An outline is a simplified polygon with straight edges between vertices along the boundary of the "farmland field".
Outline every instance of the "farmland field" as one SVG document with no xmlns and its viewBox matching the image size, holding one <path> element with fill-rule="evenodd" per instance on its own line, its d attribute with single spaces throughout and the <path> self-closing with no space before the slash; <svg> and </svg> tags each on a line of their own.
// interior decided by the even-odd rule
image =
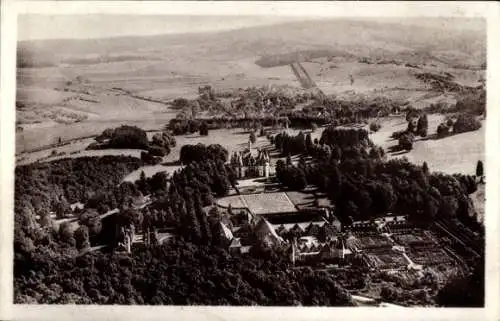
<svg viewBox="0 0 500 321">
<path fill-rule="evenodd" d="M 16 163 L 16 165 L 23 165 L 27 164 L 32 163 L 38 160 L 47 162 L 54 161 L 59 159 L 72 158 L 88 157 L 115 156 L 130 156 L 140 158 L 141 150 L 133 149 L 116 149 L 94 150 L 78 150 L 70 152 L 65 151 L 65 147 L 52 149 L 64 154 L 52 156 L 49 151 L 44 150 L 36 153 L 36 155 L 27 154 L 28 156 L 20 158 Z"/>
<path fill-rule="evenodd" d="M 23 126 L 25 130 L 16 133 L 16 153 L 20 153 L 24 151 L 33 149 L 56 143 L 60 137 L 63 141 L 98 135 L 102 133 L 105 129 L 118 127 L 125 124 L 127 125 L 136 126 L 145 130 L 150 130 L 159 129 L 165 125 L 173 116 L 168 114 L 158 114 L 142 118 L 130 119 L 123 119 L 100 121 L 83 121 L 78 123 L 68 124 L 61 124 L 51 123 L 44 126 L 40 124 L 29 125 Z"/>
</svg>

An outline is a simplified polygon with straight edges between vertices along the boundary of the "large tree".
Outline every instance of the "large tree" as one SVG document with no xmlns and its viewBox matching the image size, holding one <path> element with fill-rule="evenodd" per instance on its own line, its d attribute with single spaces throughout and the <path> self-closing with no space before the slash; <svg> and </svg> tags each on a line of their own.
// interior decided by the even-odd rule
<svg viewBox="0 0 500 321">
<path fill-rule="evenodd" d="M 428 121 L 427 114 L 424 114 L 419 117 L 417 125 L 417 135 L 422 136 L 420 137 L 425 137 L 427 136 L 428 128 Z"/>
<path fill-rule="evenodd" d="M 476 168 L 476 176 L 480 178 L 480 182 L 483 183 L 484 177 L 484 169 L 483 162 L 480 160 L 478 160 Z"/>
</svg>

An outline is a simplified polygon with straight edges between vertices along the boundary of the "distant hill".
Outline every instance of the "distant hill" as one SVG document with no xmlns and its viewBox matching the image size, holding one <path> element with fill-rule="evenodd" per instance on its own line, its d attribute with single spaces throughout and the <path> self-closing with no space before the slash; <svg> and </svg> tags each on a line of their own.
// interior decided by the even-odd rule
<svg viewBox="0 0 500 321">
<path fill-rule="evenodd" d="M 112 60 L 142 59 L 146 55 L 150 55 L 157 59 L 169 59 L 180 55 L 191 60 L 202 58 L 206 60 L 226 60 L 248 58 L 260 59 L 264 56 L 281 55 L 304 50 L 331 52 L 336 55 L 354 55 L 360 57 L 381 56 L 385 58 L 392 58 L 399 53 L 416 61 L 421 60 L 440 59 L 452 64 L 480 66 L 486 62 L 486 37 L 485 28 L 481 28 L 482 22 L 478 21 L 475 28 L 463 29 L 452 27 L 459 24 L 428 23 L 423 26 L 407 23 L 396 22 L 389 20 L 385 23 L 379 21 L 359 20 L 316 20 L 240 29 L 225 32 L 135 37 L 120 37 L 103 39 L 75 40 L 47 40 L 21 41 L 18 46 L 19 66 L 41 66 L 49 64 L 65 62 L 92 63 L 100 62 L 99 56 L 107 57 L 112 56 Z"/>
</svg>

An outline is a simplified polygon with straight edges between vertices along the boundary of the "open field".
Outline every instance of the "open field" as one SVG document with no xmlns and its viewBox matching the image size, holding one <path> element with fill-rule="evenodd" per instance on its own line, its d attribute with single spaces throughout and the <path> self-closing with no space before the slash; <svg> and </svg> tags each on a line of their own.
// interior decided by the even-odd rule
<svg viewBox="0 0 500 321">
<path fill-rule="evenodd" d="M 26 150 L 30 150 L 56 143 L 60 137 L 63 141 L 98 135 L 102 133 L 105 129 L 118 127 L 125 124 L 127 125 L 136 126 L 145 130 L 153 130 L 162 128 L 172 117 L 172 114 L 152 114 L 147 117 L 141 118 L 139 114 L 135 119 L 130 115 L 128 115 L 129 119 L 125 119 L 105 120 L 101 121 L 95 120 L 92 121 L 88 120 L 77 123 L 69 124 L 59 124 L 52 122 L 45 125 L 41 124 L 36 124 L 24 126 L 24 130 L 16 133 L 16 153 L 20 153 Z"/>
<path fill-rule="evenodd" d="M 463 133 L 439 139 L 435 139 L 431 136 L 436 133 L 437 127 L 445 116 L 432 114 L 428 116 L 429 124 L 429 138 L 425 139 L 417 138 L 411 151 L 403 153 L 388 153 L 389 158 L 406 157 L 412 163 L 421 165 L 424 161 L 427 162 L 430 170 L 451 174 L 455 173 L 474 174 L 478 159 L 479 160 L 485 161 L 485 122 L 482 121 L 483 126 L 477 131 Z M 393 118 L 386 118 L 381 120 L 382 127 L 378 132 L 370 134 L 370 137 L 375 144 L 381 146 L 386 150 L 392 146 L 397 145 L 399 141 L 389 138 L 391 134 L 396 131 L 407 129 L 407 123 L 403 117 L 395 117 Z"/>
<path fill-rule="evenodd" d="M 37 160 L 44 161 L 54 161 L 59 159 L 70 158 L 90 157 L 113 156 L 130 156 L 140 158 L 141 150 L 133 149 L 107 149 L 105 150 L 81 150 L 76 152 L 63 154 L 54 156 L 49 155 L 45 157 L 37 158 Z M 17 162 L 16 165 L 23 165 L 28 164 L 34 162 L 33 157 L 28 157 Z"/>
</svg>

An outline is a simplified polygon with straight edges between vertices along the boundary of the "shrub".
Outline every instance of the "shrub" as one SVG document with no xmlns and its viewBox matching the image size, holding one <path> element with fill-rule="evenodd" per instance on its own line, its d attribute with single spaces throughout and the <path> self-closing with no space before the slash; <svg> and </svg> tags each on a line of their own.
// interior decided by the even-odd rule
<svg viewBox="0 0 500 321">
<path fill-rule="evenodd" d="M 438 126 L 437 131 L 437 136 L 440 138 L 444 137 L 448 135 L 449 135 L 450 129 L 450 125 L 449 127 L 446 123 L 442 123 Z"/>
<path fill-rule="evenodd" d="M 392 133 L 391 136 L 391 138 L 396 139 L 400 139 L 401 136 L 406 134 L 408 132 L 405 130 L 400 130 L 402 131 L 397 131 Z"/>
<path fill-rule="evenodd" d="M 166 155 L 167 154 L 165 149 L 159 146 L 150 146 L 148 150 L 150 154 L 150 155 L 154 156 L 158 156 L 162 157 Z"/>
<path fill-rule="evenodd" d="M 379 130 L 380 130 L 381 126 L 380 124 L 376 122 L 372 122 L 371 124 L 370 122 L 370 127 L 369 127 L 371 131 L 376 132 Z"/>
</svg>

